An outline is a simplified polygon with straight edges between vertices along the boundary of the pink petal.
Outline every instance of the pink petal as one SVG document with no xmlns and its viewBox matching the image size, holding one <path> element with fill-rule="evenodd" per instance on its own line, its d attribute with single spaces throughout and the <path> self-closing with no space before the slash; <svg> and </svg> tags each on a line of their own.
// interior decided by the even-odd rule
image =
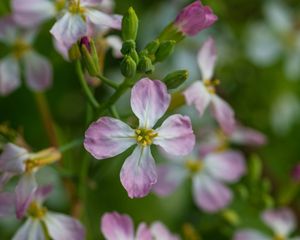
<svg viewBox="0 0 300 240">
<path fill-rule="evenodd" d="M 233 238 L 233 240 L 271 240 L 271 237 L 268 237 L 259 232 L 255 230 L 248 229 L 244 229 L 242 230 L 238 230 L 240 231 L 236 232 Z"/>
<path fill-rule="evenodd" d="M 17 35 L 17 27 L 15 22 L 12 16 L 10 15 L 8 15 L 0 18 L 0 41 L 10 45 L 14 43 L 16 41 Z"/>
<path fill-rule="evenodd" d="M 68 12 L 66 12 L 54 25 L 50 31 L 50 32 L 56 39 L 58 41 L 62 44 L 68 48 L 72 46 L 78 40 L 82 37 L 86 35 L 87 31 L 87 27 L 86 24 L 80 15 L 74 14 L 72 14 Z"/>
<path fill-rule="evenodd" d="M 167 91 L 166 85 L 160 81 L 156 80 L 151 80 L 147 78 L 143 78 L 136 83 L 132 89 L 131 96 L 131 106 L 134 113 L 138 118 L 140 122 L 139 123 L 140 128 L 152 128 L 158 119 L 160 119 L 166 111 L 169 105 L 171 98 Z"/>
<path fill-rule="evenodd" d="M 0 217 L 5 217 L 10 216 L 14 214 L 15 207 L 14 203 L 15 199 L 15 197 L 14 193 L 4 192 L 0 192 Z"/>
<path fill-rule="evenodd" d="M 212 99 L 213 113 L 214 116 L 221 127 L 225 134 L 230 134 L 234 131 L 235 127 L 235 121 L 234 112 L 228 103 L 227 103 L 219 97 L 215 95 L 214 95 Z"/>
<path fill-rule="evenodd" d="M 20 72 L 18 63 L 16 59 L 12 57 L 7 57 L 0 61 L 0 95 L 4 96 L 9 94 L 19 87 L 20 85 Z"/>
<path fill-rule="evenodd" d="M 4 172 L 6 173 L 2 173 L 0 176 L 0 190 L 1 192 L 4 186 L 15 174 L 16 173 Z"/>
<path fill-rule="evenodd" d="M 235 129 L 235 130 L 230 137 L 230 140 L 235 143 L 239 144 L 255 146 L 258 146 L 266 144 L 267 140 L 265 135 L 260 132 L 250 128 L 239 126 Z"/>
<path fill-rule="evenodd" d="M 144 223 L 140 223 L 142 224 L 139 224 L 135 240 L 153 240 L 151 232 L 147 225 Z"/>
<path fill-rule="evenodd" d="M 288 237 L 288 236 L 296 227 L 296 220 L 295 216 L 291 210 L 286 208 L 281 208 L 279 209 L 273 209 L 267 210 L 263 212 L 262 217 L 263 221 L 277 234 L 284 237 Z"/>
<path fill-rule="evenodd" d="M 65 59 L 63 60 L 69 61 L 69 48 L 63 44 L 64 43 L 57 41 L 54 37 L 53 42 L 53 43 L 55 50 Z"/>
<path fill-rule="evenodd" d="M 25 166 L 24 162 L 29 158 L 29 154 L 27 150 L 16 145 L 11 143 L 9 143 L 4 145 L 2 153 L 0 155 L 0 172 L 7 172 L 19 174 L 23 173 L 25 170 Z"/>
<path fill-rule="evenodd" d="M 112 35 L 107 37 L 106 36 L 106 41 L 108 45 L 112 48 L 114 57 L 117 58 L 122 58 L 123 54 L 122 56 L 121 50 L 122 46 L 122 41 L 120 37 L 116 35 Z"/>
<path fill-rule="evenodd" d="M 120 17 L 114 15 L 110 15 L 106 13 L 102 12 L 98 10 L 91 9 L 87 9 L 86 12 L 86 16 L 90 22 L 94 24 L 97 27 L 107 27 L 119 30 L 121 29 L 121 21 Z"/>
<path fill-rule="evenodd" d="M 27 83 L 30 88 L 35 91 L 42 91 L 48 88 L 52 83 L 52 67 L 50 63 L 46 58 L 35 52 L 31 51 L 29 51 L 23 58 L 25 66 L 25 75 Z"/>
<path fill-rule="evenodd" d="M 179 237 L 175 235 L 172 235 L 168 229 L 167 229 L 165 225 L 160 222 L 156 221 L 158 222 L 154 222 L 151 226 L 151 230 L 152 236 L 154 239 L 165 240 L 179 240 Z"/>
<path fill-rule="evenodd" d="M 76 219 L 63 214 L 48 212 L 44 218 L 45 223 L 50 236 L 53 240 L 65 240 L 69 239 L 76 240 L 84 240 L 85 238 L 85 230 L 82 224 L 77 220 Z"/>
<path fill-rule="evenodd" d="M 208 91 L 206 87 L 204 85 L 202 81 L 197 81 L 194 83 L 186 89 L 183 93 L 184 94 L 187 105 L 194 105 L 200 116 L 202 116 L 204 112 L 211 100 L 211 95 Z"/>
<path fill-rule="evenodd" d="M 16 22 L 21 26 L 28 27 L 32 27 L 37 26 L 37 25 L 42 23 L 42 22 L 51 18 L 55 15 L 56 11 L 54 3 L 48 0 L 26 0 L 28 1 L 20 0 L 12 0 L 12 5 L 13 15 Z"/>
<path fill-rule="evenodd" d="M 111 212 L 113 213 L 107 213 L 102 216 L 101 223 L 101 230 L 106 240 L 134 240 L 134 230 L 133 223 L 131 219 L 128 215 L 122 215 L 116 212 Z"/>
<path fill-rule="evenodd" d="M 157 176 L 155 163 L 150 151 L 150 147 L 143 147 L 137 146 L 133 152 L 126 160 L 122 167 L 120 174 L 121 181 L 128 194 L 130 198 L 140 198 L 146 196 L 150 191 L 152 187 L 157 181 Z"/>
<path fill-rule="evenodd" d="M 36 191 L 35 190 L 34 199 L 35 201 L 41 204 L 43 203 L 52 191 L 53 190 L 53 186 L 51 185 L 43 185 L 45 186 L 38 187 Z"/>
<path fill-rule="evenodd" d="M 178 27 L 180 31 L 182 31 L 185 35 L 189 36 L 193 36 L 200 32 L 201 31 L 209 27 L 217 20 L 217 16 L 215 15 L 214 14 L 210 8 L 206 6 L 203 6 L 200 1 L 195 1 L 195 2 L 185 7 L 179 14 L 176 19 L 174 24 Z"/>
<path fill-rule="evenodd" d="M 43 240 L 45 239 L 43 229 L 41 224 L 39 220 L 37 219 L 33 219 L 29 218 L 21 227 L 17 232 L 12 239 L 13 240 Z"/>
<path fill-rule="evenodd" d="M 37 188 L 37 185 L 34 174 L 27 173 L 22 176 L 17 185 L 15 189 L 16 197 L 16 214 L 19 219 L 23 217 L 26 213 L 28 207 L 34 197 L 35 192 Z"/>
<path fill-rule="evenodd" d="M 193 179 L 193 193 L 194 199 L 199 208 L 200 208 L 207 212 L 216 212 L 226 207 L 230 202 L 232 198 L 232 194 L 230 190 L 226 186 L 216 179 L 202 174 L 196 175 Z"/>
<path fill-rule="evenodd" d="M 112 157 L 117 155 L 121 153 L 127 149 L 131 146 L 136 143 L 134 130 L 124 123 L 119 120 L 108 117 L 101 117 L 98 121 L 91 124 L 87 130 L 85 134 L 84 145 L 85 149 L 93 155 L 97 159 L 103 159 Z"/>
<path fill-rule="evenodd" d="M 163 148 L 167 153 L 174 155 L 179 155 L 181 156 L 186 155 L 192 151 L 194 147 L 195 143 L 195 136 L 192 129 L 192 125 L 189 117 L 180 115 L 178 113 L 167 118 L 163 123 L 156 131 L 158 134 L 158 136 L 154 138 L 154 144 L 156 144 Z"/>
<path fill-rule="evenodd" d="M 217 56 L 215 43 L 213 38 L 209 38 L 209 39 L 205 41 L 198 54 L 198 63 L 202 74 L 203 80 L 211 80 L 213 76 L 214 69 Z"/>
<path fill-rule="evenodd" d="M 204 160 L 205 162 L 205 169 L 215 178 L 221 181 L 231 182 L 235 182 L 238 181 L 241 176 L 245 174 L 246 168 L 244 156 L 239 152 L 237 151 L 225 151 L 227 152 L 213 153 L 212 153 L 206 156 Z"/>
<path fill-rule="evenodd" d="M 81 0 L 80 2 L 80 6 L 83 7 L 100 7 L 102 2 L 104 1 L 102 0 Z"/>
<path fill-rule="evenodd" d="M 157 183 L 153 186 L 153 190 L 157 195 L 162 196 L 167 196 L 171 194 L 182 182 L 187 176 L 187 173 L 183 167 L 179 165 L 173 164 L 162 164 L 157 167 L 157 172 L 158 176 Z"/>
</svg>

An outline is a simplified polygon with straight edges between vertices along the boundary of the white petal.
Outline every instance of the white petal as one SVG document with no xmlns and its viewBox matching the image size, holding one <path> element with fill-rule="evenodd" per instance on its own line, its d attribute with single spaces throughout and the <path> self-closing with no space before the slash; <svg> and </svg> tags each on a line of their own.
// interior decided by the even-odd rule
<svg viewBox="0 0 300 240">
<path fill-rule="evenodd" d="M 205 41 L 198 54 L 198 63 L 202 73 L 202 76 L 203 80 L 211 80 L 213 76 L 213 73 L 215 65 L 217 55 L 216 54 L 216 50 L 215 43 L 213 38 L 209 38 L 209 39 Z"/>
<path fill-rule="evenodd" d="M 41 224 L 39 221 L 40 220 L 34 220 L 30 218 L 21 226 L 21 227 L 17 232 L 12 239 L 13 240 L 46 240 L 44 234 Z"/>
</svg>

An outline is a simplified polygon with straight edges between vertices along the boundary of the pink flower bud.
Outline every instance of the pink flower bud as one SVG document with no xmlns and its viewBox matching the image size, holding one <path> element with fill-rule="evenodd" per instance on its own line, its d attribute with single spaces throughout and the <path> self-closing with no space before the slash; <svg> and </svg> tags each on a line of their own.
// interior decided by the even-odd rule
<svg viewBox="0 0 300 240">
<path fill-rule="evenodd" d="M 201 2 L 199 1 L 195 1 L 195 2 L 187 6 L 180 12 L 175 21 L 174 25 L 185 35 L 189 36 L 193 36 L 200 32 L 201 31 L 209 27 L 217 20 L 217 16 L 212 12 L 211 8 L 207 6 L 203 6 Z"/>
</svg>

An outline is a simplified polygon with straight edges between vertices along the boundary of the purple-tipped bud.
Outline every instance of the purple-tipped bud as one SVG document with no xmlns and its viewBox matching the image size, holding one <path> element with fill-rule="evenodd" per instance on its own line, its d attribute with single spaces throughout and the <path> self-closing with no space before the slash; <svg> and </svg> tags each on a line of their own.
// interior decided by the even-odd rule
<svg viewBox="0 0 300 240">
<path fill-rule="evenodd" d="M 213 12 L 211 8 L 207 6 L 203 6 L 201 2 L 199 0 L 187 6 L 180 12 L 175 21 L 174 24 L 183 34 L 189 36 L 193 36 L 200 32 L 201 31 L 211 26 L 217 19 L 217 17 Z"/>
<path fill-rule="evenodd" d="M 90 53 L 91 51 L 90 39 L 86 36 L 85 36 L 81 38 L 80 42 L 80 46 L 84 45 Z"/>
<path fill-rule="evenodd" d="M 292 177 L 292 179 L 296 182 L 300 182 L 300 164 L 297 164 L 293 169 L 291 173 Z"/>
</svg>

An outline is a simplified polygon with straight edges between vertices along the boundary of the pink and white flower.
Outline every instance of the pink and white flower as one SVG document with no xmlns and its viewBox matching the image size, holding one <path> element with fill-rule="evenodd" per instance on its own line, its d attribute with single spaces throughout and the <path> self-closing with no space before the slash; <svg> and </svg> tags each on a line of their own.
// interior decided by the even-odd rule
<svg viewBox="0 0 300 240">
<path fill-rule="evenodd" d="M 168 94 L 165 84 L 158 80 L 152 80 L 145 78 L 137 82 L 133 88 L 131 94 L 131 106 L 135 115 L 139 120 L 139 126 L 135 129 L 133 129 L 118 119 L 107 117 L 102 117 L 97 121 L 90 125 L 85 134 L 84 145 L 86 150 L 92 154 L 97 159 L 104 159 L 113 157 L 123 152 L 131 146 L 137 145 L 133 152 L 126 160 L 122 167 L 120 175 L 122 184 L 131 198 L 138 197 L 143 197 L 147 195 L 151 189 L 152 185 L 156 183 L 157 177 L 155 163 L 150 150 L 150 146 L 154 144 L 175 155 L 186 155 L 192 150 L 195 142 L 195 138 L 189 117 L 177 114 L 170 116 L 164 121 L 160 127 L 154 129 L 154 125 L 165 114 L 170 102 L 170 94 Z"/>
<path fill-rule="evenodd" d="M 20 63 L 24 64 L 24 69 L 25 79 L 29 88 L 34 91 L 43 91 L 52 85 L 52 70 L 51 63 L 44 57 L 32 49 L 32 44 L 35 34 L 33 31 L 22 31 L 18 29 L 12 17 L 8 16 L 0 19 L 0 41 L 10 46 L 13 50 L 7 56 L 0 60 L 0 95 L 7 95 L 20 86 L 21 79 L 20 72 Z"/>
<path fill-rule="evenodd" d="M 73 218 L 63 214 L 48 211 L 47 209 L 43 207 L 43 203 L 50 192 L 51 192 L 52 188 L 51 186 L 44 186 L 36 189 L 33 197 L 28 205 L 25 210 L 27 218 L 25 222 L 16 233 L 11 240 L 22 240 L 26 239 L 37 240 L 46 239 L 43 225 L 45 226 L 49 235 L 51 239 L 56 240 L 64 240 L 68 239 L 77 240 L 85 240 L 85 232 L 84 228 L 81 223 L 77 220 Z"/>
<path fill-rule="evenodd" d="M 155 222 L 148 226 L 144 223 L 140 223 L 138 227 L 137 232 L 135 233 L 132 219 L 127 215 L 123 215 L 116 212 L 107 213 L 102 216 L 100 228 L 106 240 L 150 240 L 154 239 L 165 240 L 179 240 L 180 238 L 176 235 L 171 234 L 164 224 L 160 222 Z"/>
<path fill-rule="evenodd" d="M 165 155 L 169 162 L 158 166 L 158 180 L 156 184 L 153 188 L 153 191 L 160 196 L 166 196 L 171 194 L 186 178 L 191 177 L 192 180 L 194 201 L 199 208 L 206 212 L 216 212 L 226 207 L 232 201 L 232 191 L 224 184 L 237 182 L 245 173 L 246 167 L 243 155 L 237 151 L 227 150 L 227 151 L 216 153 L 211 153 L 204 156 L 204 157 L 197 152 L 192 155 L 181 158 L 176 158 Z"/>
<path fill-rule="evenodd" d="M 97 31 L 109 28 L 116 29 L 121 29 L 121 16 L 108 14 L 101 10 L 102 0 L 73 0 L 69 1 L 65 10 L 63 10 L 63 15 L 59 18 L 50 31 L 51 33 L 60 44 L 67 48 L 69 48 L 81 38 L 85 36 L 92 36 Z"/>
<path fill-rule="evenodd" d="M 216 49 L 214 40 L 210 37 L 203 45 L 198 54 L 198 62 L 202 75 L 202 81 L 197 81 L 187 88 L 184 92 L 185 99 L 188 105 L 194 105 L 200 116 L 202 116 L 207 107 L 211 104 L 212 110 L 212 114 L 226 134 L 230 134 L 234 130 L 235 126 L 235 122 L 234 113 L 231 107 L 222 99 L 217 95 L 215 87 L 219 82 L 213 79 L 213 75 L 216 59 Z"/>
<path fill-rule="evenodd" d="M 42 166 L 56 161 L 61 157 L 59 152 L 55 149 L 51 148 L 41 151 L 37 153 L 30 153 L 25 149 L 17 146 L 11 143 L 9 143 L 4 146 L 2 154 L 0 156 L 0 191 L 5 183 L 10 180 L 11 176 L 19 175 L 21 176 L 19 181 L 15 188 L 15 196 L 14 198 L 16 206 L 16 214 L 18 218 L 22 218 L 26 212 L 26 210 L 32 199 L 37 188 L 37 184 L 35 176 L 36 171 Z"/>
<path fill-rule="evenodd" d="M 175 21 L 174 24 L 183 34 L 189 36 L 193 36 L 200 32 L 201 31 L 211 26 L 217 19 L 217 17 L 213 12 L 210 7 L 202 5 L 201 1 L 198 0 L 193 3 L 187 6 L 180 12 Z"/>
<path fill-rule="evenodd" d="M 263 222 L 272 230 L 274 236 L 270 236 L 259 231 L 252 229 L 243 229 L 236 232 L 233 239 L 236 240 L 262 240 L 283 239 L 298 240 L 300 237 L 290 237 L 291 233 L 296 229 L 296 218 L 291 210 L 286 208 L 282 208 L 278 209 L 272 209 L 264 211 L 261 217 Z"/>
</svg>

